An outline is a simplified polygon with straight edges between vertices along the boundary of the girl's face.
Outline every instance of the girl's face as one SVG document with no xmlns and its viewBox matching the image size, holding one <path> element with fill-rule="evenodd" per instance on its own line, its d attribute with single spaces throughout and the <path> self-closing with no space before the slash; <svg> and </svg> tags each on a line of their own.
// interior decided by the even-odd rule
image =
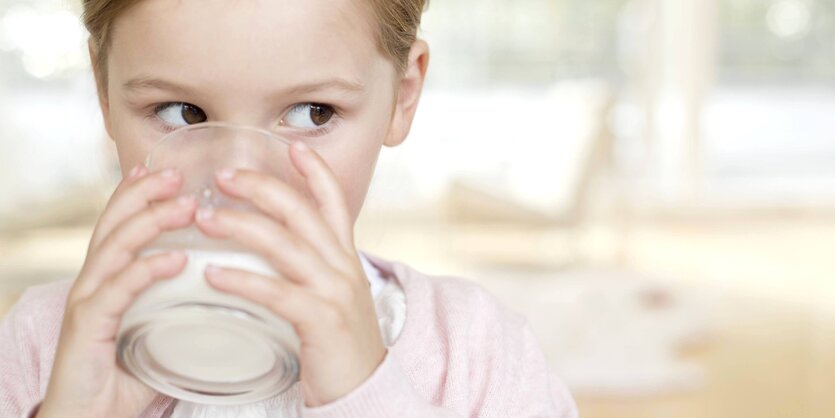
<svg viewBox="0 0 835 418">
<path fill-rule="evenodd" d="M 116 144 L 123 174 L 141 162 L 161 136 L 184 125 L 210 121 L 259 126 L 292 140 L 303 140 L 325 159 L 339 180 L 355 220 L 360 211 L 381 145 L 397 146 L 407 135 L 419 96 L 429 56 L 424 42 L 418 41 L 413 48 L 405 75 L 399 75 L 394 64 L 378 51 L 374 32 L 377 24 L 364 0 L 253 0 L 236 2 L 227 0 L 143 0 L 121 14 L 113 24 L 107 61 L 106 90 L 100 88 L 100 97 L 106 128 Z"/>
</svg>

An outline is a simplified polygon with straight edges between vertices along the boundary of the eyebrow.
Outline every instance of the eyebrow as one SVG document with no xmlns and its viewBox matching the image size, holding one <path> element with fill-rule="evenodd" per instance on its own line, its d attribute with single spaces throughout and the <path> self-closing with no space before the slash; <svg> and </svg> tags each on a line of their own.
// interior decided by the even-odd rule
<svg viewBox="0 0 835 418">
<path fill-rule="evenodd" d="M 325 90 L 341 90 L 347 93 L 357 94 L 365 91 L 365 87 L 363 83 L 342 78 L 335 78 L 329 80 L 307 83 L 290 87 L 277 93 L 277 95 L 299 95 L 312 93 Z M 165 90 L 183 94 L 189 94 L 193 89 L 167 80 L 148 77 L 137 77 L 126 82 L 122 85 L 131 92 L 137 92 L 143 90 Z"/>
<path fill-rule="evenodd" d="M 135 92 L 143 90 L 165 90 L 185 94 L 191 91 L 188 87 L 182 86 L 176 83 L 164 80 L 147 77 L 138 77 L 128 81 L 123 84 L 123 87 L 130 91 Z"/>
<path fill-rule="evenodd" d="M 348 93 L 361 93 L 365 90 L 365 86 L 361 82 L 340 78 L 335 78 L 329 80 L 299 85 L 291 87 L 280 93 L 283 95 L 297 95 L 316 92 L 326 90 L 341 90 Z"/>
</svg>

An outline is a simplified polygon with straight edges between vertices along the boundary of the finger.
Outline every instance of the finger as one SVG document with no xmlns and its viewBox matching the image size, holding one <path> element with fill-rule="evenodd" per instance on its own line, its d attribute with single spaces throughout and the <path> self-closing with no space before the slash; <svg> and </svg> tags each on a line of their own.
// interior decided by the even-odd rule
<svg viewBox="0 0 835 418">
<path fill-rule="evenodd" d="M 132 172 L 136 177 L 129 177 L 120 184 L 109 201 L 98 221 L 90 243 L 89 251 L 95 251 L 116 226 L 140 211 L 148 207 L 152 203 L 173 197 L 181 188 L 183 179 L 182 174 L 176 169 L 169 169 L 153 173 L 147 175 L 147 169 L 143 166 L 137 166 L 137 172 Z"/>
<path fill-rule="evenodd" d="M 334 173 L 322 158 L 302 141 L 297 141 L 292 144 L 290 154 L 293 164 L 306 180 L 308 187 L 316 200 L 323 216 L 336 234 L 342 245 L 346 250 L 353 251 L 353 234 L 352 221 L 345 195 Z"/>
<path fill-rule="evenodd" d="M 148 174 L 148 169 L 144 164 L 140 163 L 133 167 L 126 177 L 125 175 L 117 186 L 113 194 L 119 193 L 129 185 L 134 183 L 140 178 Z"/>
<path fill-rule="evenodd" d="M 119 197 L 123 195 L 127 189 L 144 177 L 148 174 L 148 169 L 144 164 L 140 163 L 133 168 L 126 177 L 122 179 L 115 189 L 100 216 L 93 234 L 88 250 L 96 246 L 97 244 L 109 229 L 107 225 L 111 223 L 110 219 L 113 206 L 119 201 Z"/>
<path fill-rule="evenodd" d="M 272 176 L 259 172 L 247 170 L 221 170 L 217 176 L 218 184 L 222 191 L 233 196 L 249 200 L 256 207 L 268 215 L 284 223 L 289 229 L 302 238 L 322 255 L 324 259 L 336 268 L 344 271 L 351 266 L 345 256 L 346 251 L 330 226 L 315 207 L 288 184 Z"/>
<path fill-rule="evenodd" d="M 159 280 L 174 277 L 186 267 L 187 255 L 182 251 L 175 251 L 155 254 L 137 259 L 130 264 L 112 280 L 107 281 L 75 308 L 75 312 L 79 315 L 78 320 L 91 325 L 88 329 L 93 333 L 93 338 L 100 340 L 109 341 L 114 338 L 123 315 L 139 295 L 153 284 Z"/>
<path fill-rule="evenodd" d="M 280 277 L 270 277 L 239 269 L 214 266 L 209 266 L 205 272 L 205 277 L 210 285 L 220 291 L 241 297 L 265 307 L 277 315 L 291 322 L 300 334 L 311 327 L 329 316 L 336 316 L 337 311 L 322 299 L 317 297 L 308 290 L 296 283 Z"/>
<path fill-rule="evenodd" d="M 98 250 L 85 265 L 76 287 L 81 296 L 90 293 L 101 284 L 104 280 L 120 271 L 134 259 L 137 251 L 157 237 L 163 232 L 185 227 L 192 223 L 197 205 L 196 198 L 192 196 L 183 196 L 179 198 L 156 204 L 134 215 L 126 221 L 116 227 L 105 239 Z"/>
<path fill-rule="evenodd" d="M 307 243 L 296 237 L 283 226 L 274 220 L 260 213 L 228 209 L 200 208 L 197 213 L 196 220 L 197 227 L 208 236 L 221 239 L 229 239 L 262 256 L 277 271 L 297 283 L 326 289 L 337 274 Z"/>
</svg>

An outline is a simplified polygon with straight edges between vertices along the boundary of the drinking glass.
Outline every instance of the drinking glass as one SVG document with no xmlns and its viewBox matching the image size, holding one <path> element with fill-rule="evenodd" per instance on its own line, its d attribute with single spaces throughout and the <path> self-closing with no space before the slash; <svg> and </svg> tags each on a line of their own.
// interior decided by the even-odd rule
<svg viewBox="0 0 835 418">
<path fill-rule="evenodd" d="M 123 317 L 117 340 L 118 360 L 121 366 L 147 385 L 168 396 L 197 403 L 230 405 L 249 403 L 274 396 L 288 389 L 298 380 L 299 366 L 298 357 L 299 339 L 290 323 L 261 306 L 238 297 L 215 290 L 205 281 L 204 271 L 208 264 L 242 269 L 272 277 L 280 275 L 258 255 L 229 240 L 210 239 L 192 225 L 187 228 L 165 232 L 141 251 L 142 255 L 177 249 L 185 250 L 188 256 L 187 265 L 177 277 L 158 282 L 141 294 Z M 146 164 L 150 172 L 175 167 L 184 174 L 182 193 L 196 196 L 201 207 L 224 208 L 253 211 L 258 209 L 244 201 L 222 193 L 216 186 L 214 174 L 220 168 L 255 169 L 293 185 L 293 171 L 288 152 L 289 141 L 268 131 L 257 128 L 211 122 L 184 127 L 164 136 L 147 156 Z"/>
</svg>

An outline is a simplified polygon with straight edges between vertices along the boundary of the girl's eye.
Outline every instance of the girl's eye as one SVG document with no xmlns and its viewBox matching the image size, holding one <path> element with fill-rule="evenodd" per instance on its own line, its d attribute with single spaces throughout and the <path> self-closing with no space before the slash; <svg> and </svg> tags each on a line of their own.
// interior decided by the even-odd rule
<svg viewBox="0 0 835 418">
<path fill-rule="evenodd" d="M 330 106 L 321 104 L 308 103 L 296 105 L 291 109 L 282 121 L 282 124 L 295 128 L 304 129 L 314 129 L 320 127 L 330 121 L 335 114 L 334 108 Z"/>
<path fill-rule="evenodd" d="M 201 123 L 207 121 L 207 117 L 204 111 L 198 107 L 187 103 L 167 103 L 156 108 L 155 112 L 158 117 L 169 126 L 178 128 L 183 126 Z"/>
</svg>

